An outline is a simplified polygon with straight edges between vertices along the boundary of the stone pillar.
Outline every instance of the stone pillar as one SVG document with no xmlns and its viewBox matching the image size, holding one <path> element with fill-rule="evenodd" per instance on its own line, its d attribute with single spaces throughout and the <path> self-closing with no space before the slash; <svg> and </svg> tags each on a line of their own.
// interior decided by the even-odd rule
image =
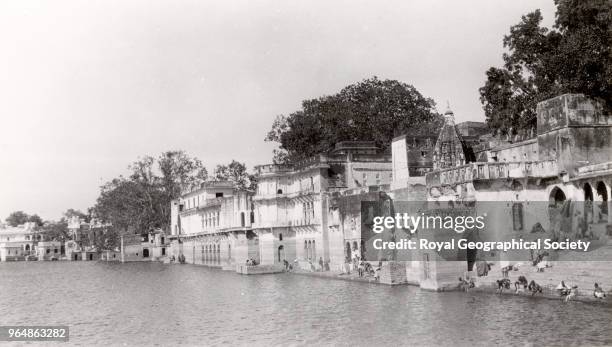
<svg viewBox="0 0 612 347">
<path fill-rule="evenodd" d="M 233 233 L 234 239 L 232 250 L 232 257 L 236 265 L 244 265 L 248 257 L 248 244 L 245 232 L 237 232 Z"/>
<path fill-rule="evenodd" d="M 276 260 L 276 250 L 274 236 L 271 228 L 269 231 L 261 232 L 259 234 L 260 259 L 260 264 L 265 265 L 270 265 L 275 264 Z"/>
<path fill-rule="evenodd" d="M 394 285 L 407 283 L 406 270 L 405 263 L 400 261 L 390 261 L 384 262 L 380 272 L 380 283 L 391 285 Z"/>
<path fill-rule="evenodd" d="M 125 257 L 124 242 L 124 238 L 122 234 L 120 241 L 121 258 L 121 262 L 124 263 L 125 261 Z"/>
</svg>

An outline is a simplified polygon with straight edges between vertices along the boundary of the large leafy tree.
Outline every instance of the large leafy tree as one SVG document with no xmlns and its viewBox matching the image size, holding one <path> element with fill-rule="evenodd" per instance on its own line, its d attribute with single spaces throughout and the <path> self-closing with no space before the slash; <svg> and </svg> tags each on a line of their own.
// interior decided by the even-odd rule
<svg viewBox="0 0 612 347">
<path fill-rule="evenodd" d="M 52 221 L 48 222 L 41 228 L 41 232 L 45 235 L 45 240 L 55 241 L 59 241 L 63 243 L 70 239 L 68 228 L 68 224 L 65 218 L 63 218 L 57 222 Z"/>
<path fill-rule="evenodd" d="M 15 211 L 9 215 L 6 219 L 7 224 L 11 226 L 16 226 L 21 225 L 27 222 L 32 222 L 38 227 L 43 226 L 43 219 L 36 214 L 30 215 L 22 211 Z"/>
<path fill-rule="evenodd" d="M 422 96 L 413 86 L 394 80 L 381 80 L 375 77 L 344 87 L 338 94 L 302 101 L 302 109 L 286 116 L 282 115 L 277 117 L 265 139 L 279 143 L 279 148 L 274 153 L 274 162 L 279 163 L 295 162 L 328 151 L 339 141 L 372 141 L 385 150 L 395 135 L 411 132 L 415 134 L 431 131 L 431 125 L 440 126 L 443 118 L 434 111 L 435 104 L 432 99 Z"/>
<path fill-rule="evenodd" d="M 231 164 L 225 165 L 217 165 L 217 166 L 214 172 L 214 179 L 218 181 L 232 181 L 237 188 L 242 189 L 255 190 L 257 182 L 255 176 L 248 173 L 246 165 L 235 160 L 232 160 Z"/>
<path fill-rule="evenodd" d="M 518 133 L 536 128 L 536 103 L 563 93 L 582 93 L 602 102 L 608 110 L 612 108 L 612 2 L 608 0 L 554 0 L 557 7 L 556 18 L 554 28 L 550 29 L 541 26 L 542 16 L 539 10 L 523 16 L 520 23 L 511 27 L 509 34 L 504 37 L 503 44 L 509 51 L 503 55 L 504 67 L 491 67 L 486 73 L 487 78 L 484 86 L 480 88 L 480 97 L 489 126 L 499 133 Z"/>
<path fill-rule="evenodd" d="M 169 151 L 161 154 L 158 159 L 148 156 L 144 157 L 130 165 L 131 175 L 127 177 L 121 177 L 113 179 L 102 186 L 100 195 L 92 212 L 96 217 L 112 224 L 118 233 L 125 232 L 145 233 L 157 227 L 168 231 L 170 223 L 170 206 L 171 200 L 178 198 L 183 191 L 197 187 L 207 179 L 207 172 L 200 160 L 190 157 L 182 151 Z"/>
</svg>

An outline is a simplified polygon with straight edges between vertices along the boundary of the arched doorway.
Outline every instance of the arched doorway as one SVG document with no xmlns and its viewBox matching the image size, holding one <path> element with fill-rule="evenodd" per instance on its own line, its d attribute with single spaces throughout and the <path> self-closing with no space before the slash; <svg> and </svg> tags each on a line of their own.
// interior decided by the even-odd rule
<svg viewBox="0 0 612 347">
<path fill-rule="evenodd" d="M 601 201 L 599 209 L 600 217 L 599 215 L 599 220 L 602 220 L 602 218 L 606 218 L 602 215 L 608 216 L 608 201 L 609 199 L 606 186 L 603 181 L 599 181 L 596 186 L 596 192 L 598 197 L 598 201 Z"/>
<path fill-rule="evenodd" d="M 144 250 L 143 248 L 143 258 L 148 258 L 149 256 L 149 251 L 146 247 Z"/>
<path fill-rule="evenodd" d="M 27 244 L 25 246 L 25 251 L 30 251 L 30 246 L 31 245 Z"/>
<path fill-rule="evenodd" d="M 284 246 L 282 245 L 278 247 L 278 261 L 279 263 L 283 263 L 285 259 L 285 257 Z"/>
<path fill-rule="evenodd" d="M 584 199 L 584 201 L 593 201 L 593 191 L 591 186 L 589 183 L 585 183 L 583 187 Z"/>
<path fill-rule="evenodd" d="M 549 198 L 549 206 L 558 208 L 562 207 L 564 201 L 566 201 L 566 197 L 564 193 L 559 187 L 555 187 L 551 192 Z"/>
<path fill-rule="evenodd" d="M 593 222 L 593 191 L 591 186 L 589 183 L 585 183 L 583 187 L 584 199 L 584 222 L 588 224 Z M 582 227 L 586 229 L 586 226 Z"/>
</svg>

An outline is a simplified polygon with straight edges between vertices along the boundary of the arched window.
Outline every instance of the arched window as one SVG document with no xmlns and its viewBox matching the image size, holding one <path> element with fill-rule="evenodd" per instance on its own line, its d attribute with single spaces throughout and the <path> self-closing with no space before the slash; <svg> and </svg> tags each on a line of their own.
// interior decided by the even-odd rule
<svg viewBox="0 0 612 347">
<path fill-rule="evenodd" d="M 283 237 L 282 233 L 279 233 L 279 241 L 283 241 Z"/>
</svg>

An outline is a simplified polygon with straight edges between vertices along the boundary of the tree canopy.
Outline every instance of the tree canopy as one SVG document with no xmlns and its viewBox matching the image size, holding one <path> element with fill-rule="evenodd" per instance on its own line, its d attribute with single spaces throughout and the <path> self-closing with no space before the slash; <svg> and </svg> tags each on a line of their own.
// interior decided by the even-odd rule
<svg viewBox="0 0 612 347">
<path fill-rule="evenodd" d="M 32 222 L 38 227 L 43 226 L 43 221 L 41 217 L 36 214 L 30 215 L 22 211 L 15 211 L 10 214 L 5 220 L 7 224 L 14 227 L 23 224 L 27 222 Z"/>
<path fill-rule="evenodd" d="M 63 218 L 59 221 L 55 222 L 55 221 L 48 222 L 40 229 L 45 236 L 45 240 L 55 241 L 59 241 L 63 243 L 70 239 L 68 228 L 67 219 Z"/>
<path fill-rule="evenodd" d="M 430 131 L 442 125 L 442 117 L 435 112 L 435 104 L 433 100 L 425 97 L 412 86 L 395 80 L 380 80 L 376 76 L 345 87 L 336 94 L 303 101 L 301 109 L 286 116 L 282 114 L 276 118 L 265 140 L 279 143 L 279 148 L 274 151 L 274 163 L 284 163 L 298 161 L 331 150 L 335 144 L 341 141 L 372 141 L 385 150 L 394 136 L 410 132 L 416 135 Z"/>
<path fill-rule="evenodd" d="M 246 165 L 235 160 L 232 160 L 231 164 L 225 165 L 217 165 L 217 166 L 214 172 L 214 179 L 218 181 L 229 181 L 234 183 L 237 188 L 242 189 L 255 190 L 257 182 L 254 175 L 248 173 Z"/>
<path fill-rule="evenodd" d="M 130 165 L 131 175 L 128 177 L 119 177 L 108 182 L 101 187 L 101 192 L 93 209 L 94 215 L 106 222 L 111 223 L 117 232 L 123 232 L 132 231 L 138 233 L 145 233 L 157 228 L 168 230 L 170 223 L 170 204 L 172 200 L 178 198 L 183 191 L 190 190 L 200 186 L 208 177 L 207 171 L 200 160 L 189 156 L 184 151 L 169 151 L 161 154 L 157 159 L 150 156 L 144 157 Z"/>
<path fill-rule="evenodd" d="M 503 38 L 503 46 L 509 50 L 503 55 L 504 67 L 491 67 L 486 73 L 486 83 L 479 90 L 488 125 L 499 133 L 517 133 L 535 128 L 537 122 L 536 113 L 537 103 L 563 93 L 582 93 L 603 103 L 608 110 L 612 109 L 612 2 L 608 0 L 554 0 L 557 7 L 554 27 L 550 29 L 541 26 L 542 16 L 539 10 L 524 15 L 519 23 L 510 28 L 510 33 Z"/>
</svg>

